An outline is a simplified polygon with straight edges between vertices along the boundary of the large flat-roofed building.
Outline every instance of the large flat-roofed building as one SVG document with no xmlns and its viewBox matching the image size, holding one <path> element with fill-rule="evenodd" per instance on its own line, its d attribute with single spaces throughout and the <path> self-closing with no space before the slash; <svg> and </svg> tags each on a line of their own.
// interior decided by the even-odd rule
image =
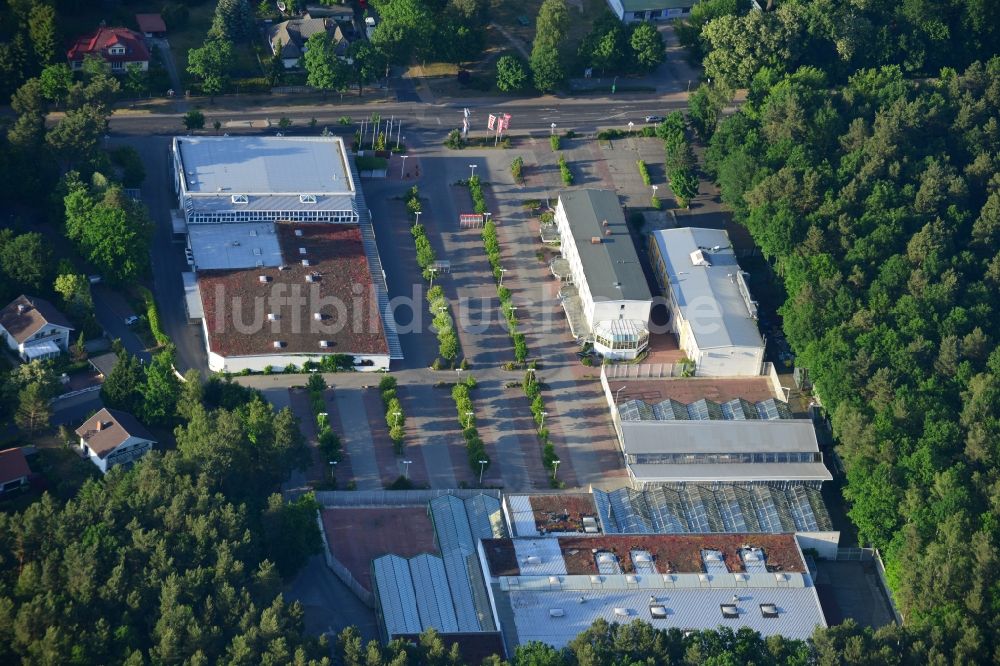
<svg viewBox="0 0 1000 666">
<path fill-rule="evenodd" d="M 185 236 L 191 272 L 183 274 L 185 305 L 190 320 L 201 320 L 211 370 L 225 372 L 260 371 L 334 360 L 341 365 L 345 355 L 358 370 L 387 370 L 391 359 L 403 358 L 374 233 L 356 171 L 339 137 L 175 137 L 171 148 L 179 210 L 173 211 L 175 233 Z"/>
<path fill-rule="evenodd" d="M 575 334 L 593 341 L 596 352 L 610 359 L 634 359 L 648 346 L 649 338 L 648 326 L 652 297 L 617 196 L 613 191 L 585 189 L 560 193 L 554 216 L 561 239 L 561 253 L 568 263 L 587 330 Z"/>
<path fill-rule="evenodd" d="M 827 626 L 819 598 L 795 535 L 738 533 L 703 535 L 587 535 L 481 540 L 478 550 L 490 594 L 490 601 L 510 654 L 517 645 L 537 640 L 561 649 L 599 618 L 615 624 L 641 619 L 658 629 L 705 630 L 723 626 L 738 630 L 745 627 L 767 636 L 780 635 L 795 639 L 808 639 L 817 627 Z"/>
<path fill-rule="evenodd" d="M 389 369 L 389 349 L 372 277 L 357 224 L 285 223 L 273 224 L 274 236 L 267 241 L 278 246 L 281 260 L 257 267 L 216 268 L 197 271 L 210 370 L 236 372 L 246 369 L 260 371 L 269 366 L 279 369 L 291 364 L 299 367 L 306 361 L 321 362 L 324 355 L 343 354 L 351 357 L 358 370 Z M 224 255 L 216 254 L 221 264 Z"/>
<path fill-rule="evenodd" d="M 175 137 L 172 147 L 175 189 L 188 226 L 213 223 L 295 221 L 336 222 L 359 222 L 359 214 L 356 204 L 356 186 L 343 141 L 338 137 Z"/>
<path fill-rule="evenodd" d="M 752 300 L 743 272 L 739 267 L 727 233 L 723 230 L 686 227 L 654 231 L 649 246 L 651 264 L 667 299 L 671 317 L 671 326 L 678 339 L 678 345 L 695 364 L 695 374 L 701 376 L 744 376 L 761 374 L 765 346 L 756 322 L 756 303 Z"/>
</svg>

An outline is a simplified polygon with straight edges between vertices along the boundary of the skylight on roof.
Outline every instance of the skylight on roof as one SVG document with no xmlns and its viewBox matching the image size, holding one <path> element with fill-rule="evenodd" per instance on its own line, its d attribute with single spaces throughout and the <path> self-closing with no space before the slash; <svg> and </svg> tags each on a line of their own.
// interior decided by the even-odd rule
<svg viewBox="0 0 1000 666">
<path fill-rule="evenodd" d="M 317 201 L 316 195 L 312 194 L 300 194 L 299 197 L 300 203 L 307 204 L 315 204 Z"/>
<path fill-rule="evenodd" d="M 232 194 L 231 197 L 231 202 L 234 204 L 248 204 L 248 195 L 244 194 Z"/>
</svg>

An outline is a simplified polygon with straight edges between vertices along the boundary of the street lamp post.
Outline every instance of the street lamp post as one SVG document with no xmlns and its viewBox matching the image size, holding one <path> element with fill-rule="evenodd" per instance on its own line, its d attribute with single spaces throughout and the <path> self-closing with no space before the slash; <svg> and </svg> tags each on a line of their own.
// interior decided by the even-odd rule
<svg viewBox="0 0 1000 666">
<path fill-rule="evenodd" d="M 504 274 L 506 273 L 508 269 L 503 268 L 499 268 L 500 276 L 499 282 L 498 286 L 502 286 Z"/>
<path fill-rule="evenodd" d="M 402 462 L 404 466 L 404 478 L 408 479 L 408 470 L 409 466 L 412 462 L 412 460 L 403 460 Z"/>
<path fill-rule="evenodd" d="M 557 475 L 558 467 L 561 461 L 562 460 L 556 459 L 555 459 L 551 462 L 553 462 L 553 480 L 555 480 Z"/>
<path fill-rule="evenodd" d="M 474 412 L 470 411 L 465 412 L 466 418 L 465 428 L 467 429 L 471 426 L 471 422 L 473 415 L 474 417 Z"/>
<path fill-rule="evenodd" d="M 656 198 L 656 193 L 658 189 L 658 185 L 651 185 L 652 190 L 652 194 L 653 198 Z"/>
<path fill-rule="evenodd" d="M 549 413 L 545 411 L 541 411 L 540 414 L 540 422 L 539 427 L 541 430 L 544 426 L 544 422 L 545 418 L 548 414 Z"/>
<path fill-rule="evenodd" d="M 430 267 L 426 270 L 430 273 L 430 278 L 429 289 L 433 287 L 433 282 L 434 276 L 436 273 L 438 269 L 434 267 Z"/>
<path fill-rule="evenodd" d="M 489 219 L 492 214 L 493 213 L 487 212 L 486 212 L 482 215 L 484 215 L 484 224 L 489 222 Z"/>
<path fill-rule="evenodd" d="M 557 125 L 554 121 L 550 126 L 550 135 L 554 135 Z"/>
<path fill-rule="evenodd" d="M 421 214 L 421 211 L 416 211 L 415 214 L 415 221 L 414 225 L 420 224 L 419 223 L 419 218 Z"/>
<path fill-rule="evenodd" d="M 618 403 L 619 395 L 621 391 L 625 389 L 628 385 L 624 385 L 615 391 L 615 404 L 617 405 Z"/>
<path fill-rule="evenodd" d="M 633 121 L 629 121 L 628 125 L 629 131 L 630 137 L 633 131 L 634 123 Z"/>
<path fill-rule="evenodd" d="M 404 176 L 405 164 L 405 160 L 406 160 L 408 156 L 406 155 L 401 155 L 401 161 L 402 159 L 401 168 L 401 180 Z"/>
<path fill-rule="evenodd" d="M 393 413 L 394 419 L 393 427 L 394 425 L 394 427 L 398 426 L 399 419 L 402 415 L 402 411 L 396 411 Z"/>
<path fill-rule="evenodd" d="M 480 465 L 479 485 L 482 486 L 482 482 L 485 466 L 489 462 L 486 460 L 477 460 Z"/>
<path fill-rule="evenodd" d="M 470 175 L 470 181 L 475 175 L 475 170 L 477 167 L 477 165 L 473 163 L 469 164 L 471 172 Z"/>
<path fill-rule="evenodd" d="M 459 368 L 454 368 L 457 374 L 459 384 L 461 381 L 461 376 L 462 368 L 458 367 Z"/>
</svg>

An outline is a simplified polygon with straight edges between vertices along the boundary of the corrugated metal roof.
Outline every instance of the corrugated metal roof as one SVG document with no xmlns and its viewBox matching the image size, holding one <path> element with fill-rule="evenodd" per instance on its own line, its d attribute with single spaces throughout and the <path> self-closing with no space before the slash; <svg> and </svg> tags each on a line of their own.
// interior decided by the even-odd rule
<svg viewBox="0 0 1000 666">
<path fill-rule="evenodd" d="M 812 422 L 807 419 L 782 419 L 772 421 L 754 420 L 739 422 L 722 420 L 686 421 L 623 421 L 621 427 L 624 438 L 623 447 L 627 454 L 644 452 L 657 453 L 692 453 L 819 452 L 818 444 Z"/>
<path fill-rule="evenodd" d="M 567 570 L 557 539 L 515 539 L 513 543 L 519 569 L 523 575 L 565 575 Z"/>
<path fill-rule="evenodd" d="M 273 223 L 220 223 L 216 224 L 191 224 L 188 232 L 192 252 L 197 270 L 254 268 L 258 266 L 267 267 L 277 267 L 284 263 L 276 230 Z"/>
<path fill-rule="evenodd" d="M 505 499 L 508 508 L 508 512 L 514 536 L 538 536 L 539 532 L 537 528 L 529 495 L 507 495 Z"/>
<path fill-rule="evenodd" d="M 670 288 L 683 317 L 688 323 L 699 348 L 703 350 L 730 347 L 763 348 L 764 343 L 737 284 L 736 276 L 740 269 L 727 234 L 724 230 L 685 227 L 653 231 L 652 235 L 665 265 Z M 710 265 L 693 265 L 690 255 L 700 249 Z"/>
<path fill-rule="evenodd" d="M 387 633 L 393 635 L 408 633 L 420 633 L 421 624 L 412 577 L 407 560 L 395 555 L 386 555 L 372 561 L 375 585 Z"/>
<path fill-rule="evenodd" d="M 686 482 L 690 483 L 731 482 L 761 482 L 781 480 L 794 481 L 830 481 L 833 477 L 823 463 L 760 463 L 736 464 L 630 464 L 629 469 L 639 483 L 663 483 Z"/>
<path fill-rule="evenodd" d="M 507 536 L 500 513 L 500 502 L 495 498 L 484 495 L 479 495 L 465 500 L 465 506 L 471 531 L 474 539 L 499 538 Z"/>
<path fill-rule="evenodd" d="M 422 628 L 432 627 L 441 632 L 454 632 L 460 629 L 452 599 L 443 561 L 440 557 L 428 554 L 422 554 L 409 559 L 409 565 L 414 588 L 416 592 L 416 602 Z"/>
<path fill-rule="evenodd" d="M 561 192 L 558 202 L 565 214 L 580 259 L 590 292 L 595 300 L 626 300 L 649 301 L 652 297 L 617 196 L 614 192 L 604 190 L 585 189 Z M 571 242 L 566 237 L 563 242 Z"/>
</svg>

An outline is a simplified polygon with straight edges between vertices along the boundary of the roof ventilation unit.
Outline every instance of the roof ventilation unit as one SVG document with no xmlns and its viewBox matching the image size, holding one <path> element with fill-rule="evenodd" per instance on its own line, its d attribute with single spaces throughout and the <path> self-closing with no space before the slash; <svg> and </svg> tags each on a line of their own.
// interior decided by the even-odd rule
<svg viewBox="0 0 1000 666">
<path fill-rule="evenodd" d="M 300 203 L 307 204 L 314 204 L 317 202 L 316 195 L 310 194 L 300 194 L 299 197 Z"/>
<path fill-rule="evenodd" d="M 524 563 L 532 565 L 537 565 L 541 564 L 541 558 L 537 556 L 528 556 L 524 561 Z"/>
<path fill-rule="evenodd" d="M 691 261 L 692 265 L 697 266 L 709 267 L 711 264 L 705 255 L 703 250 L 699 249 L 691 252 L 689 256 Z"/>
<path fill-rule="evenodd" d="M 314 273 L 311 273 L 306 275 L 305 280 L 310 283 L 314 283 L 318 281 L 318 275 Z"/>
<path fill-rule="evenodd" d="M 304 259 L 301 261 L 301 265 L 307 267 L 311 265 L 310 260 L 306 259 Z"/>
<path fill-rule="evenodd" d="M 280 319 L 280 315 L 279 315 L 275 313 L 268 313 L 267 318 L 270 321 L 276 321 Z"/>
<path fill-rule="evenodd" d="M 591 238 L 591 244 L 599 244 L 602 242 L 602 238 L 599 236 L 595 236 Z"/>
<path fill-rule="evenodd" d="M 260 275 L 258 279 L 260 283 L 267 283 L 271 281 L 273 279 L 269 276 L 265 275 Z"/>
<path fill-rule="evenodd" d="M 294 235 L 298 237 L 300 237 L 303 235 L 303 231 L 300 229 L 295 229 L 294 231 Z"/>
<path fill-rule="evenodd" d="M 248 204 L 248 195 L 244 194 L 232 194 L 231 197 L 231 202 L 234 204 Z"/>
<path fill-rule="evenodd" d="M 778 607 L 775 604 L 767 603 L 765 604 L 760 604 L 760 608 L 763 618 L 771 619 L 775 619 L 779 617 Z"/>
<path fill-rule="evenodd" d="M 316 313 L 313 313 L 313 319 L 316 321 L 322 321 L 324 317 L 323 317 L 322 313 L 318 312 L 314 312 Z"/>
<path fill-rule="evenodd" d="M 300 247 L 299 246 L 298 251 L 300 255 L 304 255 L 307 254 L 307 251 L 305 247 Z"/>
<path fill-rule="evenodd" d="M 659 619 L 663 619 L 667 617 L 667 611 L 664 605 L 659 604 L 655 604 L 649 606 L 650 613 L 653 618 Z"/>
<path fill-rule="evenodd" d="M 332 342 L 327 340 L 320 340 L 319 343 L 320 348 L 324 348 L 324 349 L 332 347 Z"/>
<path fill-rule="evenodd" d="M 565 613 L 562 608 L 549 608 L 549 616 L 555 618 L 564 617 Z"/>
<path fill-rule="evenodd" d="M 613 609 L 615 615 L 621 617 L 628 617 L 630 614 L 628 609 L 623 607 L 617 607 Z"/>
<path fill-rule="evenodd" d="M 611 236 L 613 233 L 613 231 L 609 228 L 604 230 L 606 231 L 604 232 L 605 236 Z"/>
<path fill-rule="evenodd" d="M 284 348 L 287 344 L 283 341 L 277 340 L 273 342 L 273 346 L 275 349 L 279 349 Z"/>
<path fill-rule="evenodd" d="M 737 606 L 732 604 L 720 604 L 720 608 L 722 615 L 724 619 L 738 619 L 739 613 Z"/>
</svg>

